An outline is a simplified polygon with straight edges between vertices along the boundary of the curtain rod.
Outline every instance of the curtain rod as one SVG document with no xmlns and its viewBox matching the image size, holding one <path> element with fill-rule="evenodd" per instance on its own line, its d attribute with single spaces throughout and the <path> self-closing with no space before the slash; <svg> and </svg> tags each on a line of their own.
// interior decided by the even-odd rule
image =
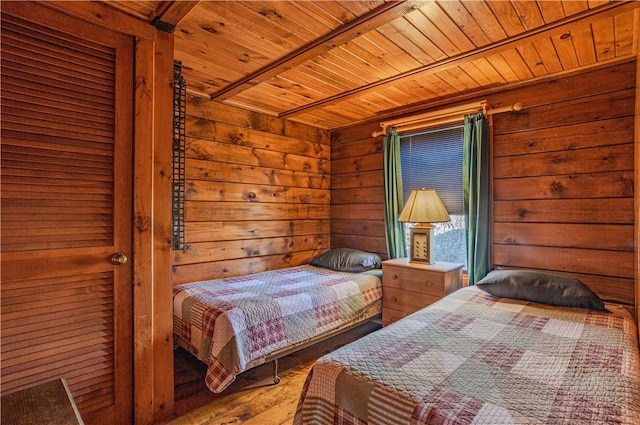
<svg viewBox="0 0 640 425">
<path fill-rule="evenodd" d="M 520 111 L 522 108 L 522 103 L 518 102 L 508 106 L 497 108 L 491 108 L 486 101 L 477 102 L 439 110 L 421 114 L 409 116 L 393 120 L 381 122 L 380 125 L 382 129 L 379 131 L 372 132 L 373 137 L 385 136 L 387 128 L 391 127 L 404 132 L 417 130 L 460 122 L 464 116 L 473 113 L 482 112 L 486 115 L 491 115 L 506 112 Z"/>
</svg>

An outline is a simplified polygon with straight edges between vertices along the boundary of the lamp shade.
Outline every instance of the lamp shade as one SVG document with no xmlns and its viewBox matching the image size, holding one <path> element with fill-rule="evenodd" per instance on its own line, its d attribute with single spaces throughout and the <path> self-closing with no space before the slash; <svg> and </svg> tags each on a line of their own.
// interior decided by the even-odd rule
<svg viewBox="0 0 640 425">
<path fill-rule="evenodd" d="M 421 188 L 411 192 L 407 201 L 398 219 L 399 222 L 427 223 L 444 222 L 451 221 L 447 211 L 435 190 L 431 189 Z"/>
</svg>

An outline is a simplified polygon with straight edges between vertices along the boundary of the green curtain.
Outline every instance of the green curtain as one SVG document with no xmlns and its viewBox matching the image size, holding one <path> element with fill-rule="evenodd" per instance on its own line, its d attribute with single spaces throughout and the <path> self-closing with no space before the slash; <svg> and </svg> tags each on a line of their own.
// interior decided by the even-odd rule
<svg viewBox="0 0 640 425">
<path fill-rule="evenodd" d="M 469 285 L 473 285 L 485 276 L 490 270 L 490 193 L 489 170 L 489 123 L 483 113 L 468 115 L 464 117 L 463 181 L 465 223 L 467 232 L 466 239 L 467 245 L 468 277 Z"/>
<path fill-rule="evenodd" d="M 402 178 L 400 156 L 400 138 L 395 128 L 387 131 L 383 144 L 384 172 L 384 207 L 385 231 L 387 250 L 389 259 L 405 257 L 406 253 L 402 223 L 397 221 L 403 206 L 403 193 Z"/>
</svg>

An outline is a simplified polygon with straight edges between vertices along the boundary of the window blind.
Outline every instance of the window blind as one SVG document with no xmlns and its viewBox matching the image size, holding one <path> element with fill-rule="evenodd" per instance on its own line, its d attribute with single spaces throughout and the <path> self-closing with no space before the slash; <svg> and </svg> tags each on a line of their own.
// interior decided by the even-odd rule
<svg viewBox="0 0 640 425">
<path fill-rule="evenodd" d="M 436 190 L 449 214 L 463 214 L 462 168 L 463 156 L 463 124 L 456 124 L 450 126 L 416 132 L 400 136 L 400 149 L 403 185 L 403 199 L 405 203 L 412 190 L 424 187 Z"/>
</svg>

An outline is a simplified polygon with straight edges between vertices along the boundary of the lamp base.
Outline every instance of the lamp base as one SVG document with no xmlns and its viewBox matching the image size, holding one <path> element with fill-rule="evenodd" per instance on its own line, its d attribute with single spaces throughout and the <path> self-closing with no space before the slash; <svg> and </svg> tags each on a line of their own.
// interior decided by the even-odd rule
<svg viewBox="0 0 640 425">
<path fill-rule="evenodd" d="M 435 226 L 432 224 L 419 224 L 410 229 L 410 237 L 411 241 L 410 246 L 410 254 L 409 261 L 430 264 L 435 264 L 434 247 L 434 230 Z"/>
</svg>

